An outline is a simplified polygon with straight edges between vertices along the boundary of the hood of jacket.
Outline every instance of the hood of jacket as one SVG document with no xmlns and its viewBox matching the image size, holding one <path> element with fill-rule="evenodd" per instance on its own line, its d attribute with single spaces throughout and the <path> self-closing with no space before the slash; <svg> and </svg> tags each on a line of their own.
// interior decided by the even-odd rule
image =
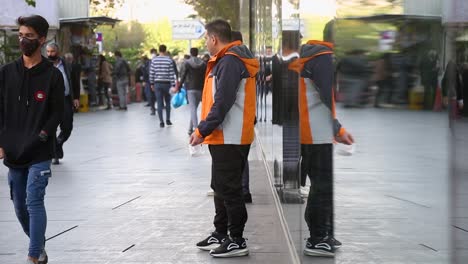
<svg viewBox="0 0 468 264">
<path fill-rule="evenodd" d="M 200 69 L 200 68 L 204 67 L 205 63 L 203 60 L 197 57 L 192 57 L 186 61 L 188 65 L 194 69 Z"/>
<path fill-rule="evenodd" d="M 301 72 L 305 64 L 310 60 L 318 56 L 328 54 L 333 54 L 333 47 L 334 47 L 332 43 L 315 40 L 310 40 L 301 47 L 299 52 L 300 58 L 296 60 L 290 64 L 289 69 L 293 70 L 299 73 Z"/>
<path fill-rule="evenodd" d="M 37 75 L 47 70 L 49 66 L 50 67 L 53 66 L 52 62 L 48 59 L 43 56 L 41 56 L 42 60 L 38 64 L 27 70 L 30 75 Z M 16 66 L 18 71 L 19 72 L 23 73 L 25 69 L 23 58 L 22 56 L 16 60 L 15 63 Z"/>
<path fill-rule="evenodd" d="M 259 62 L 257 58 L 255 58 L 251 51 L 244 45 L 239 41 L 232 42 L 238 45 L 234 45 L 229 48 L 226 54 L 231 54 L 236 56 L 243 61 L 251 77 L 254 77 L 258 72 L 260 68 Z"/>
</svg>

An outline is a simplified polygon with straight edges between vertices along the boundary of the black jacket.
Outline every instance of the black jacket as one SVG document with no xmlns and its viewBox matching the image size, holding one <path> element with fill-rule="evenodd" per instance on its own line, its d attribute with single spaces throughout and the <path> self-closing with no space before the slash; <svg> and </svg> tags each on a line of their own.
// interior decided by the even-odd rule
<svg viewBox="0 0 468 264">
<path fill-rule="evenodd" d="M 188 90 L 197 90 L 201 91 L 203 90 L 206 68 L 206 63 L 202 60 L 197 57 L 192 57 L 183 63 L 184 64 L 181 75 L 180 85 L 185 84 L 185 88 Z"/>
<path fill-rule="evenodd" d="M 26 168 L 33 164 L 51 159 L 53 155 L 53 141 L 60 119 L 63 114 L 64 102 L 64 84 L 61 72 L 47 59 L 43 57 L 41 62 L 30 69 L 25 68 L 22 57 L 17 60 L 0 68 L 0 147 L 4 149 L 5 155 L 4 165 L 14 168 Z M 42 130 L 49 136 L 45 142 L 40 140 L 39 135 Z"/>
</svg>

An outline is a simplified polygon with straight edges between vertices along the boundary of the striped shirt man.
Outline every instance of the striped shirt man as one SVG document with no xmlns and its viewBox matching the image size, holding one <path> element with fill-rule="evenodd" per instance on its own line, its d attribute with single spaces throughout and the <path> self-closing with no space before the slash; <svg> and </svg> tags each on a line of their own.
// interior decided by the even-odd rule
<svg viewBox="0 0 468 264">
<path fill-rule="evenodd" d="M 160 55 L 153 58 L 151 62 L 150 69 L 150 73 L 149 80 L 151 85 L 154 85 L 156 83 L 170 83 L 172 87 L 175 86 L 175 78 L 176 74 L 174 70 L 174 65 L 172 59 L 168 56 Z"/>
</svg>

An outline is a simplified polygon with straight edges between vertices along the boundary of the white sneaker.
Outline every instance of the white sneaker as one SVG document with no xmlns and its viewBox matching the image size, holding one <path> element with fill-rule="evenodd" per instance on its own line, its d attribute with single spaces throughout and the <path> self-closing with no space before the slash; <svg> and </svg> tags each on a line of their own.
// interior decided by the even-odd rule
<svg viewBox="0 0 468 264">
<path fill-rule="evenodd" d="M 207 196 L 214 196 L 214 192 L 215 191 L 211 190 L 207 192 Z"/>
<path fill-rule="evenodd" d="M 307 197 L 308 197 L 310 190 L 309 186 L 301 186 L 299 192 L 301 196 L 306 198 Z"/>
</svg>

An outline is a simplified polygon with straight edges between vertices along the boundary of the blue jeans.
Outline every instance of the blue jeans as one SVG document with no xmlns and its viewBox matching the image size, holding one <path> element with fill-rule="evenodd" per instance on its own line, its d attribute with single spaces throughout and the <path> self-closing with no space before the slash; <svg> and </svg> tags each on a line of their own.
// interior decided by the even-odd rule
<svg viewBox="0 0 468 264">
<path fill-rule="evenodd" d="M 159 83 L 157 82 L 154 84 L 155 88 L 155 94 L 157 102 L 157 110 L 159 119 L 161 123 L 164 123 L 163 114 L 162 112 L 164 107 L 165 102 L 166 112 L 166 121 L 170 121 L 171 101 L 171 97 L 170 92 L 171 84 L 169 83 Z"/>
<path fill-rule="evenodd" d="M 29 256 L 33 258 L 38 258 L 42 251 L 45 245 L 45 234 L 47 223 L 47 217 L 44 203 L 44 199 L 46 187 L 51 176 L 51 172 L 50 168 L 51 160 L 41 162 L 32 165 L 28 168 L 17 169 L 9 168 L 8 179 L 10 187 L 10 193 L 14 206 L 16 215 L 24 231 L 30 237 L 29 252 Z"/>
</svg>

